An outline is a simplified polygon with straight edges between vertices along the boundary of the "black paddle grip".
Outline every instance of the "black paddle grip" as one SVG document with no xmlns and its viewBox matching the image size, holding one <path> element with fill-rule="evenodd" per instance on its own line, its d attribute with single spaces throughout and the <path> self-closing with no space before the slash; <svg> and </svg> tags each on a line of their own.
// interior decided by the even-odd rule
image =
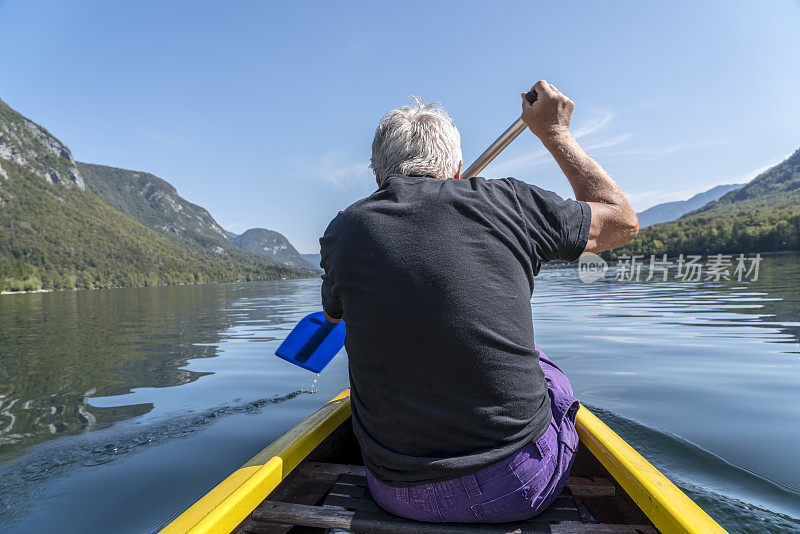
<svg viewBox="0 0 800 534">
<path fill-rule="evenodd" d="M 533 104 L 537 99 L 537 93 L 533 90 L 529 90 L 525 95 L 525 99 L 531 104 Z"/>
</svg>

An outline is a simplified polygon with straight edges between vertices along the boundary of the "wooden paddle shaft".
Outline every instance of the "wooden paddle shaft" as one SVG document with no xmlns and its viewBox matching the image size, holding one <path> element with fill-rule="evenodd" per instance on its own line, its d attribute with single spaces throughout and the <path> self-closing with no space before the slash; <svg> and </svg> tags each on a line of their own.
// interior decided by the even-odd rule
<svg viewBox="0 0 800 534">
<path fill-rule="evenodd" d="M 489 163 L 517 137 L 526 129 L 526 125 L 520 117 L 488 148 L 485 150 L 467 170 L 462 173 L 462 178 L 468 179 L 478 175 Z M 535 91 L 531 90 L 524 96 L 531 104 L 535 102 L 537 98 Z"/>
</svg>

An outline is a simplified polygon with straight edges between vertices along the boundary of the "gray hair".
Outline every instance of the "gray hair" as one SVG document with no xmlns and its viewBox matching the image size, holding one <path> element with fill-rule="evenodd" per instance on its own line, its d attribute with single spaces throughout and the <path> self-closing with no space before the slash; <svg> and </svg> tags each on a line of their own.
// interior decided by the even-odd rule
<svg viewBox="0 0 800 534">
<path fill-rule="evenodd" d="M 381 120 L 376 130 L 372 146 L 371 167 L 380 183 L 390 174 L 417 175 L 428 175 L 440 179 L 454 178 L 462 159 L 460 143 L 460 134 L 447 113 L 439 103 L 424 104 L 414 96 L 417 106 L 407 106 L 390 111 Z"/>
</svg>

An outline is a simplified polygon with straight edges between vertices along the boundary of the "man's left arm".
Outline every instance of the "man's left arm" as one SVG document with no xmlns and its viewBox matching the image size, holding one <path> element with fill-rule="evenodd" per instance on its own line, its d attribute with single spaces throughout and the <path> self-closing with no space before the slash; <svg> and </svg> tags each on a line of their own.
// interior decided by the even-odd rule
<svg viewBox="0 0 800 534">
<path fill-rule="evenodd" d="M 341 318 L 338 319 L 330 317 L 327 312 L 323 310 L 325 317 L 328 321 L 334 323 L 338 323 L 343 322 L 343 319 Z"/>
<path fill-rule="evenodd" d="M 336 217 L 329 225 L 320 241 L 320 250 L 321 258 L 320 265 L 323 270 L 321 292 L 323 311 L 326 318 L 329 322 L 338 323 L 343 321 L 343 305 L 340 298 L 336 276 L 336 270 L 335 251 L 337 247 L 337 240 L 334 228 L 336 220 Z"/>
</svg>

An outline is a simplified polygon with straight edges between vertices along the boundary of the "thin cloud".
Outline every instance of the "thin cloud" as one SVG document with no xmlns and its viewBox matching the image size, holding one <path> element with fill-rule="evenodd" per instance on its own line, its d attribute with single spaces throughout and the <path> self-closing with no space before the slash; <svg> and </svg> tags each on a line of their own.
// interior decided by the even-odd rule
<svg viewBox="0 0 800 534">
<path fill-rule="evenodd" d="M 782 162 L 793 154 L 790 152 L 779 157 L 775 158 L 769 163 L 765 165 L 754 170 L 744 174 L 737 179 L 735 183 L 742 182 L 748 182 L 769 169 Z"/>
<path fill-rule="evenodd" d="M 628 132 L 610 138 L 592 143 L 586 144 L 584 147 L 585 150 L 595 150 L 615 146 L 623 143 L 633 137 L 633 132 Z"/>
<path fill-rule="evenodd" d="M 372 187 L 375 179 L 367 161 L 358 161 L 348 157 L 341 152 L 328 152 L 320 157 L 311 167 L 304 172 L 304 176 L 313 181 L 341 189 Z"/>
<path fill-rule="evenodd" d="M 491 165 L 491 169 L 494 174 L 500 172 L 517 170 L 523 168 L 530 168 L 542 164 L 548 160 L 549 154 L 544 149 L 540 148 L 532 152 L 512 159 Z"/>
<path fill-rule="evenodd" d="M 722 139 L 712 139 L 688 143 L 679 143 L 665 146 L 655 147 L 651 146 L 637 147 L 621 150 L 614 151 L 607 154 L 609 156 L 647 156 L 647 159 L 654 159 L 661 156 L 667 155 L 686 150 L 718 145 L 727 143 L 729 141 Z"/>
<path fill-rule="evenodd" d="M 573 133 L 576 139 L 580 139 L 601 130 L 613 120 L 616 114 L 609 110 L 602 110 L 602 115 L 600 116 L 593 117 L 586 123 L 575 129 Z"/>
<path fill-rule="evenodd" d="M 548 152 L 541 148 L 526 154 L 504 161 L 492 165 L 491 169 L 493 173 L 515 172 L 529 169 L 547 163 L 551 158 Z M 583 139 L 603 130 L 612 122 L 616 115 L 612 110 L 601 110 L 600 114 L 589 118 L 585 123 L 580 125 L 574 129 L 573 134 L 576 139 Z M 583 147 L 587 150 L 597 150 L 619 145 L 627 141 L 632 137 L 634 133 L 628 132 L 609 138 L 590 142 Z"/>
<path fill-rule="evenodd" d="M 737 178 L 719 181 L 702 186 L 680 191 L 668 190 L 653 190 L 640 193 L 625 194 L 629 201 L 637 206 L 646 203 L 648 204 L 643 208 L 634 208 L 638 211 L 642 211 L 658 204 L 668 202 L 686 200 L 697 194 L 708 190 L 719 185 L 725 185 L 733 183 L 747 183 L 757 176 L 775 166 L 789 157 L 792 153 L 788 153 L 773 159 L 768 163 L 758 168 L 743 174 Z"/>
</svg>

